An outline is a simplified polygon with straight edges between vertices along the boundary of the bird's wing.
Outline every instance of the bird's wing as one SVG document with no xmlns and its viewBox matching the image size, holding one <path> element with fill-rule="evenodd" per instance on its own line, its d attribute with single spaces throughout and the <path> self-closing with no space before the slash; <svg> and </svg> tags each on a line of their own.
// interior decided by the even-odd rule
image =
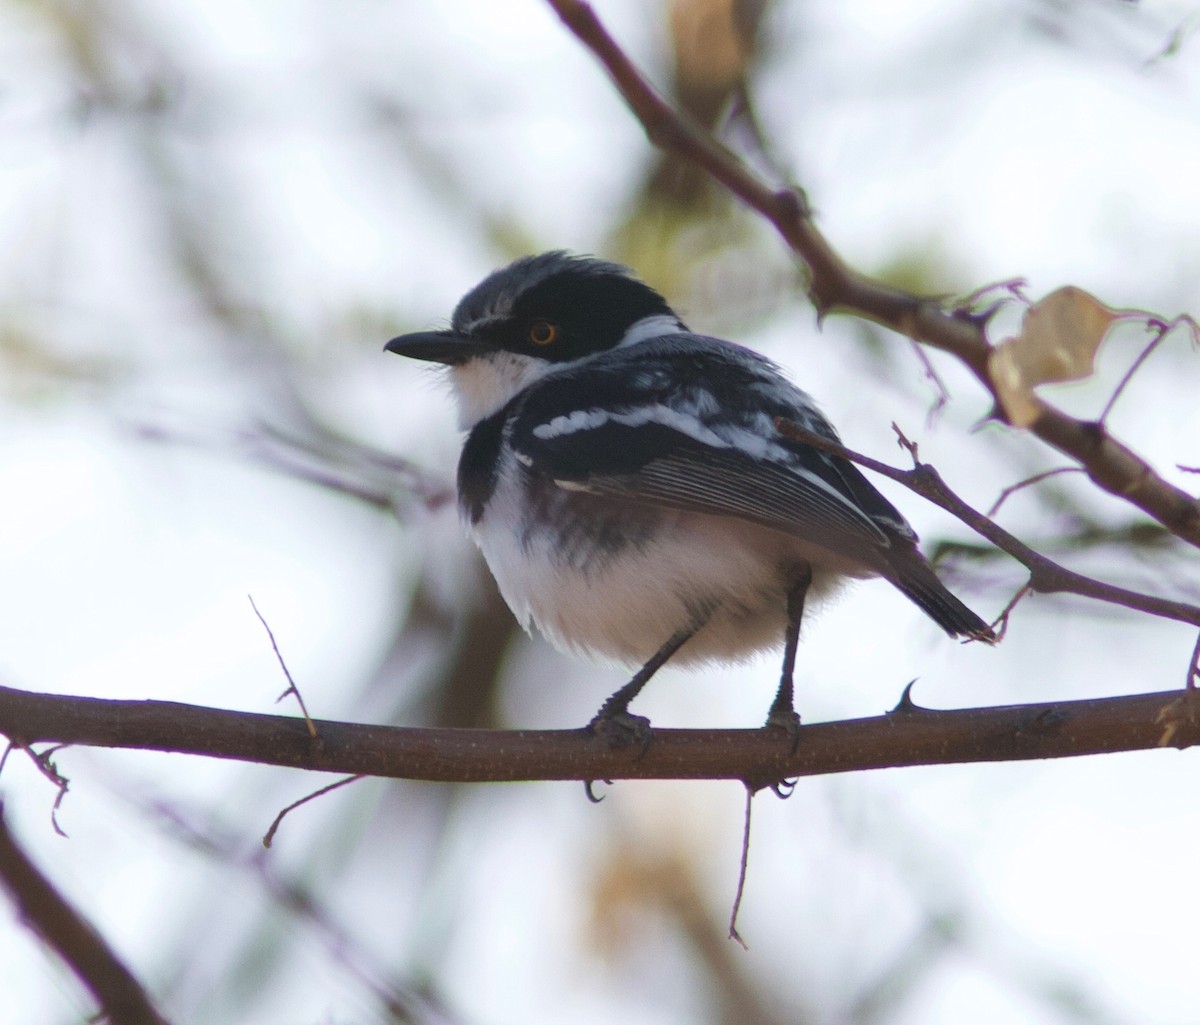
<svg viewBox="0 0 1200 1025">
<path fill-rule="evenodd" d="M 569 490 L 745 520 L 798 537 L 862 561 L 889 579 L 952 636 L 966 635 L 993 643 L 992 629 L 943 586 L 916 547 L 916 535 L 901 515 L 852 463 L 780 435 L 773 425 L 781 417 L 835 441 L 838 437 L 807 396 L 790 385 L 767 360 L 745 351 L 729 356 L 726 343 L 689 336 L 680 344 L 671 337 L 649 342 L 637 354 L 614 353 L 610 359 L 559 375 L 549 375 L 521 400 L 505 430 L 518 460 L 529 470 Z"/>
<path fill-rule="evenodd" d="M 886 549 L 902 539 L 910 544 L 915 537 L 900 515 L 851 464 L 804 445 L 737 426 L 716 428 L 675 407 L 651 404 L 622 411 L 580 407 L 551 417 L 521 415 L 514 425 L 512 440 L 519 460 L 532 471 L 550 478 L 566 489 L 750 521 L 854 555 Z"/>
</svg>

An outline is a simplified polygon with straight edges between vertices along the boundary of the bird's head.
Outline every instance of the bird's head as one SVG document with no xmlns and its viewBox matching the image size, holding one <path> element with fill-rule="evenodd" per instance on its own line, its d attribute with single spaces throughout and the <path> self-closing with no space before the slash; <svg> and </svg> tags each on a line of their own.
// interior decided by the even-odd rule
<svg viewBox="0 0 1200 1025">
<path fill-rule="evenodd" d="M 660 293 L 635 278 L 627 268 L 612 263 L 557 251 L 522 258 L 491 274 L 464 296 L 454 311 L 451 329 L 403 335 L 388 342 L 385 350 L 413 358 L 447 365 L 459 404 L 460 426 L 466 429 L 500 409 L 524 389 L 553 370 L 608 350 L 685 328 Z"/>
</svg>

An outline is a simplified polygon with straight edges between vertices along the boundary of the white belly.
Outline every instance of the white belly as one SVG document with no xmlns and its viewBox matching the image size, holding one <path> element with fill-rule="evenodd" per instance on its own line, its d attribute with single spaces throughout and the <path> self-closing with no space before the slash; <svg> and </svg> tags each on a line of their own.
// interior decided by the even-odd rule
<svg viewBox="0 0 1200 1025">
<path fill-rule="evenodd" d="M 612 548 L 614 504 L 585 494 L 561 491 L 551 495 L 553 522 L 568 525 L 568 545 L 553 544 L 550 534 L 521 516 L 517 472 L 504 473 L 482 519 L 471 530 L 511 610 L 527 630 L 531 621 L 556 647 L 635 664 L 645 663 L 672 635 L 708 615 L 705 625 L 678 651 L 671 664 L 740 659 L 769 646 L 782 645 L 786 623 L 786 592 L 798 562 L 809 561 L 815 571 L 809 601 L 829 591 L 842 575 L 865 575 L 865 571 L 830 552 L 745 521 L 666 509 L 643 510 L 625 535 L 630 543 Z M 608 531 L 608 543 L 589 543 Z"/>
</svg>

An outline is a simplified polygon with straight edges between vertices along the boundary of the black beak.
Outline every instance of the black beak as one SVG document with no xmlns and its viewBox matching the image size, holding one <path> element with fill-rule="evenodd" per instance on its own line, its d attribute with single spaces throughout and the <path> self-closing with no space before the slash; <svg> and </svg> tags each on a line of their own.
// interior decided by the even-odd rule
<svg viewBox="0 0 1200 1025">
<path fill-rule="evenodd" d="M 458 365 L 476 356 L 495 351 L 495 347 L 488 343 L 450 331 L 408 333 L 391 340 L 385 345 L 385 351 L 393 352 L 406 357 L 449 365 Z"/>
</svg>

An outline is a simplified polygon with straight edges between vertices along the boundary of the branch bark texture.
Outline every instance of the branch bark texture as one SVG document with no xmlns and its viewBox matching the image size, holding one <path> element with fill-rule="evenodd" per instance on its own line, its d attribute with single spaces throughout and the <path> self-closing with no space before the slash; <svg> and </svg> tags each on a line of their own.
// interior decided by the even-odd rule
<svg viewBox="0 0 1200 1025">
<path fill-rule="evenodd" d="M 183 753 L 321 771 L 418 780 L 459 782 L 626 779 L 738 779 L 755 790 L 792 777 L 915 765 L 1056 758 L 1165 747 L 1185 748 L 1200 742 L 1200 693 L 1194 690 L 952 711 L 923 710 L 904 698 L 894 711 L 877 717 L 802 726 L 795 751 L 785 733 L 776 729 L 724 730 L 655 729 L 644 754 L 636 746 L 613 748 L 583 729 L 549 731 L 403 728 L 316 720 L 317 738 L 311 737 L 304 719 L 233 711 L 161 701 L 127 701 L 41 694 L 0 687 L 0 731 L 22 746 L 50 743 Z"/>
</svg>

